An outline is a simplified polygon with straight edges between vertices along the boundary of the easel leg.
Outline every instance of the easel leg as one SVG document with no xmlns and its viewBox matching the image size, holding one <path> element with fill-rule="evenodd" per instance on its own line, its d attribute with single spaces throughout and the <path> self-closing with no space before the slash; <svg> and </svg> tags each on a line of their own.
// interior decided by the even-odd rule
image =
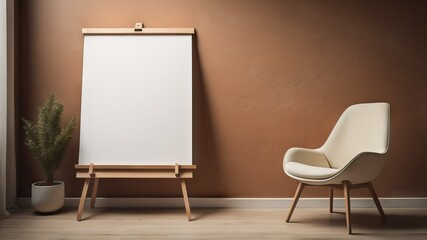
<svg viewBox="0 0 427 240">
<path fill-rule="evenodd" d="M 181 178 L 180 181 L 181 181 L 181 185 L 184 201 L 186 213 L 189 222 L 190 221 L 192 220 L 191 216 L 191 212 L 189 202 L 187 191 L 186 187 L 185 180 Z"/>
<path fill-rule="evenodd" d="M 93 209 L 95 205 L 96 198 L 98 187 L 99 182 L 99 178 L 95 178 L 94 181 L 93 189 L 92 190 L 91 201 L 90 208 L 92 208 Z"/>
<path fill-rule="evenodd" d="M 87 193 L 90 181 L 90 178 L 86 178 L 85 181 L 83 188 L 82 193 L 79 204 L 77 215 L 77 220 L 80 221 L 82 220 L 82 217 L 84 206 Z"/>
</svg>

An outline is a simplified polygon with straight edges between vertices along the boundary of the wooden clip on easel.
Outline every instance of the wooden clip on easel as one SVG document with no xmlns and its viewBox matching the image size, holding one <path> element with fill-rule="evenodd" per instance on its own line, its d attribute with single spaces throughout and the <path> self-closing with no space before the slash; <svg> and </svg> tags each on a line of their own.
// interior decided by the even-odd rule
<svg viewBox="0 0 427 240">
<path fill-rule="evenodd" d="M 144 27 L 142 23 L 143 22 L 137 22 L 136 24 L 135 22 L 135 26 L 134 30 L 135 32 L 139 32 L 142 31 L 143 27 Z"/>
</svg>

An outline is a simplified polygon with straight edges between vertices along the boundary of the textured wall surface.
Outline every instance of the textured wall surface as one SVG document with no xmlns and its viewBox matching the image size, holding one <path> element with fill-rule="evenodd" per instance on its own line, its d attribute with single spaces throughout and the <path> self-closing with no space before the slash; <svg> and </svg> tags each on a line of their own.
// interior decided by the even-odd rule
<svg viewBox="0 0 427 240">
<path fill-rule="evenodd" d="M 18 117 L 34 118 L 37 105 L 41 104 L 50 92 L 55 93 L 65 106 L 64 119 L 80 115 L 83 38 L 80 28 L 99 27 L 133 27 L 135 22 L 142 21 L 146 27 L 195 27 L 197 32 L 194 48 L 194 161 L 199 167 L 188 186 L 190 197 L 292 197 L 298 183 L 286 176 L 282 169 L 282 158 L 288 148 L 294 146 L 316 148 L 322 145 L 337 120 L 346 107 L 354 103 L 384 101 L 391 103 L 391 142 L 388 160 L 381 175 L 374 181 L 379 197 L 427 197 L 427 1 L 282 1 L 192 0 L 176 1 L 154 0 L 150 1 L 136 0 L 24 0 L 20 2 L 19 71 Z M 105 197 L 180 196 L 179 182 L 172 180 L 101 180 L 99 195 Z M 23 143 L 22 129 L 21 133 L 18 138 L 19 197 L 29 197 L 31 183 L 45 177 Z M 66 197 L 78 197 L 84 181 L 75 179 L 74 165 L 78 160 L 79 129 L 56 176 L 56 179 L 66 181 Z M 319 188 L 306 191 L 302 196 L 327 196 L 327 190 Z M 365 192 L 361 190 L 354 196 L 365 196 Z M 106 131 L 104 137 L 114 137 Z"/>
</svg>

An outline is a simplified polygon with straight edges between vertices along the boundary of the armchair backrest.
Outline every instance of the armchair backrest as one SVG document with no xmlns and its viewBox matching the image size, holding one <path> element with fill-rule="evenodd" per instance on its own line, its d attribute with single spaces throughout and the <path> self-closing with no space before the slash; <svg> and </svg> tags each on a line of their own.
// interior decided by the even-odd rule
<svg viewBox="0 0 427 240">
<path fill-rule="evenodd" d="M 390 114 L 390 105 L 387 103 L 366 103 L 362 104 L 358 104 L 348 107 L 341 116 L 332 131 L 327 140 L 321 149 L 325 154 L 332 168 L 340 168 L 346 164 L 355 157 L 364 152 L 380 153 L 382 154 L 387 152 L 389 144 Z"/>
</svg>

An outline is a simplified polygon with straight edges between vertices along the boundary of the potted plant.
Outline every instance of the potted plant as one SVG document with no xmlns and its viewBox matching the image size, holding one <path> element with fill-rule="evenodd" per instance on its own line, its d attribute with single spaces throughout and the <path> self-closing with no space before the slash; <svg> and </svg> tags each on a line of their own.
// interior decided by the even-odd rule
<svg viewBox="0 0 427 240">
<path fill-rule="evenodd" d="M 64 182 L 60 181 L 54 181 L 54 175 L 55 171 L 60 165 L 65 153 L 66 149 L 70 142 L 72 137 L 72 133 L 76 125 L 76 120 L 73 118 L 66 123 L 64 127 L 61 127 L 61 115 L 63 111 L 63 105 L 57 101 L 55 95 L 51 94 L 43 105 L 39 107 L 37 118 L 35 122 L 29 120 L 23 119 L 24 124 L 23 127 L 25 131 L 25 143 L 30 150 L 34 159 L 38 160 L 45 174 L 45 181 L 36 182 L 32 184 L 32 206 L 36 211 L 45 213 L 56 211 L 63 207 L 65 194 L 64 187 Z"/>
</svg>

